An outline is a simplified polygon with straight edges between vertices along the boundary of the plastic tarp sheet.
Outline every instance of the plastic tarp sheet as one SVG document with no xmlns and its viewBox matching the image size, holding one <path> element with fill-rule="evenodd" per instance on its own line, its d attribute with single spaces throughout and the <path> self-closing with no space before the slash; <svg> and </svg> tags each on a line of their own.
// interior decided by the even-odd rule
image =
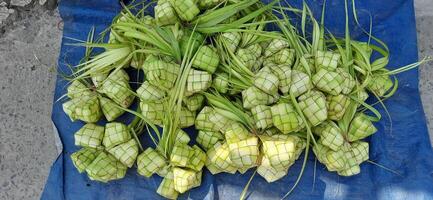
<svg viewBox="0 0 433 200">
<path fill-rule="evenodd" d="M 327 172 L 322 164 L 317 163 L 315 175 L 315 167 L 314 157 L 310 156 L 304 175 L 300 183 L 289 199 L 433 199 L 433 154 L 429 140 L 424 113 L 420 98 L 418 87 L 419 76 L 416 69 L 397 76 L 400 84 L 397 94 L 385 102 L 393 121 L 387 118 L 383 109 L 377 106 L 383 115 L 383 120 L 375 124 L 379 131 L 370 138 L 370 159 L 399 173 L 399 176 L 380 167 L 367 163 L 361 165 L 361 174 L 352 177 L 340 177 L 335 173 Z M 145 200 L 162 198 L 155 192 L 161 180 L 157 175 L 149 179 L 139 176 L 134 168 L 129 170 L 125 178 L 106 184 L 90 181 L 85 174 L 79 174 L 71 162 L 70 155 L 78 149 L 74 144 L 73 134 L 84 124 L 80 122 L 71 122 L 62 109 L 61 102 L 54 102 L 52 118 L 63 144 L 63 150 L 53 165 L 41 199 L 51 200 L 68 199 L 141 199 Z M 388 44 L 391 52 L 389 68 L 416 62 L 418 58 L 413 0 L 364 0 L 356 2 L 361 26 L 365 28 L 369 28 L 369 17 L 373 20 L 373 34 Z M 64 23 L 63 41 L 60 54 L 58 71 L 67 71 L 67 64 L 77 64 L 84 54 L 84 49 L 66 44 L 72 42 L 67 37 L 85 40 L 89 31 L 94 26 L 98 32 L 104 30 L 121 8 L 117 0 L 61 0 L 59 9 Z M 254 171 L 250 170 L 245 174 L 220 174 L 212 176 L 206 169 L 200 186 L 181 196 L 180 199 L 238 199 L 243 188 Z M 290 189 L 300 170 L 302 158 L 289 171 L 288 175 L 279 181 L 269 184 L 259 175 L 251 182 L 249 199 L 279 199 Z M 328 1 L 326 10 L 327 16 L 325 21 L 327 28 L 337 35 L 344 35 L 344 0 Z M 67 83 L 59 77 L 57 81 L 54 101 L 65 94 Z M 351 23 L 353 37 L 359 40 L 368 39 L 355 24 Z M 319 15 L 323 4 L 321 0 L 308 1 L 314 12 Z M 301 1 L 289 1 L 300 7 Z M 143 135 L 142 140 L 147 140 Z"/>
</svg>

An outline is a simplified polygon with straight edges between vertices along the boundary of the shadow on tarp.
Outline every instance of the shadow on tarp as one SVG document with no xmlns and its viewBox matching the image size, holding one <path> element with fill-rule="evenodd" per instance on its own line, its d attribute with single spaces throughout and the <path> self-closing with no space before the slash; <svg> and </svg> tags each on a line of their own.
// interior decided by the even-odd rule
<svg viewBox="0 0 433 200">
<path fill-rule="evenodd" d="M 400 87 L 395 96 L 385 102 L 392 119 L 392 123 L 386 117 L 382 108 L 378 107 L 384 117 L 382 121 L 375 124 L 379 131 L 370 138 L 370 159 L 395 171 L 402 175 L 397 175 L 374 165 L 365 163 L 361 167 L 362 173 L 353 177 L 341 177 L 333 173 L 327 172 L 323 165 L 319 163 L 314 171 L 315 161 L 311 155 L 303 177 L 297 188 L 289 199 L 433 199 L 433 155 L 429 141 L 426 123 L 418 89 L 418 70 L 413 70 L 397 76 L 400 81 Z M 62 110 L 61 102 L 56 102 L 53 106 L 52 118 L 58 130 L 64 149 L 53 165 L 41 199 L 51 200 L 66 199 L 162 199 L 155 192 L 161 180 L 158 176 L 147 179 L 138 175 L 135 169 L 130 169 L 124 179 L 106 184 L 90 181 L 85 174 L 79 174 L 70 160 L 70 154 L 79 149 L 74 144 L 73 134 L 84 124 L 80 122 L 72 123 Z M 365 0 L 357 2 L 361 26 L 368 29 L 370 15 L 373 20 L 373 34 L 388 44 L 391 52 L 389 67 L 393 68 L 415 62 L 418 58 L 417 52 L 416 33 L 413 4 L 412 0 Z M 72 42 L 64 37 L 69 37 L 85 40 L 90 29 L 95 26 L 97 32 L 104 30 L 111 22 L 112 18 L 121 10 L 117 0 L 62 0 L 59 9 L 64 22 L 64 34 L 59 61 L 59 71 L 68 71 L 65 63 L 77 64 L 84 54 L 84 49 L 65 45 Z M 202 185 L 181 196 L 181 199 L 237 199 L 252 173 L 251 169 L 244 175 L 221 174 L 213 176 L 206 170 L 203 176 Z M 284 178 L 269 185 L 261 176 L 256 176 L 251 184 L 249 199 L 279 199 L 287 192 L 294 182 L 301 167 L 302 156 Z M 340 36 L 344 34 L 344 1 L 328 1 L 326 12 L 326 27 L 335 34 Z M 56 84 L 55 101 L 65 93 L 66 82 L 59 77 Z M 362 34 L 361 29 L 350 23 L 353 38 L 366 41 L 366 36 Z M 322 1 L 311 1 L 307 1 L 316 15 L 320 16 Z M 143 133 L 140 137 L 145 147 L 149 146 L 149 140 Z M 299 7 L 301 1 L 294 2 Z"/>
</svg>

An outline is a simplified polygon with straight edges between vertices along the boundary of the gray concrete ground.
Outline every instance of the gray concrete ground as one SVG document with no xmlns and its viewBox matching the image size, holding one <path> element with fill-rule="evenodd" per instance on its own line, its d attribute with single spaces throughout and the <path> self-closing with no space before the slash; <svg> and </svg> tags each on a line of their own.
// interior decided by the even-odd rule
<svg viewBox="0 0 433 200">
<path fill-rule="evenodd" d="M 51 165 L 56 157 L 56 151 L 50 118 L 55 80 L 56 75 L 54 69 L 56 65 L 61 39 L 61 31 L 57 27 L 60 18 L 57 10 L 50 11 L 45 8 L 53 5 L 38 6 L 47 0 L 0 0 L 0 133 L 0 199 L 38 199 L 41 193 Z M 420 55 L 433 55 L 433 0 L 415 0 L 417 19 L 419 47 Z M 433 70 L 428 66 L 423 66 L 421 70 L 420 88 L 428 122 L 430 133 L 433 133 Z"/>
</svg>

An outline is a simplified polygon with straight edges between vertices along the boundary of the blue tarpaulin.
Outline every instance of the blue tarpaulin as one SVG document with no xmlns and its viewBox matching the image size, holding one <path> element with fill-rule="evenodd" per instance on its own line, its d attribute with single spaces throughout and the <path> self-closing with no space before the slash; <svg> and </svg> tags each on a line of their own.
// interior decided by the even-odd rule
<svg viewBox="0 0 433 200">
<path fill-rule="evenodd" d="M 322 164 L 317 164 L 314 180 L 315 162 L 311 155 L 300 184 L 288 199 L 433 199 L 433 153 L 429 141 L 425 118 L 418 88 L 418 70 L 413 70 L 397 76 L 400 84 L 397 94 L 389 99 L 385 103 L 392 118 L 390 122 L 381 106 L 376 106 L 384 116 L 381 121 L 375 124 L 379 131 L 370 138 L 370 159 L 399 173 L 396 174 L 370 163 L 364 163 L 361 167 L 361 174 L 351 177 L 341 177 L 326 170 Z M 53 165 L 41 199 L 51 200 L 68 199 L 78 200 L 83 199 L 162 199 L 155 191 L 162 179 L 156 176 L 148 179 L 138 175 L 135 168 L 129 170 L 125 178 L 105 184 L 89 180 L 86 174 L 79 174 L 71 162 L 70 155 L 78 149 L 74 144 L 73 134 L 84 124 L 80 122 L 71 122 L 62 109 L 61 102 L 54 102 L 52 118 L 63 144 L 63 151 Z M 363 0 L 356 3 L 362 27 L 368 28 L 370 16 L 373 23 L 373 34 L 388 44 L 391 54 L 389 68 L 406 65 L 418 60 L 413 0 Z M 90 29 L 94 27 L 100 32 L 109 25 L 112 19 L 121 9 L 118 0 L 61 0 L 59 8 L 64 24 L 63 41 L 60 54 L 58 71 L 67 71 L 67 64 L 77 64 L 84 54 L 84 48 L 66 45 L 72 41 L 66 38 L 74 38 L 85 40 Z M 252 174 L 252 170 L 242 175 L 219 174 L 212 176 L 206 169 L 200 186 L 181 196 L 180 199 L 238 199 L 243 188 Z M 285 178 L 269 184 L 261 177 L 257 175 L 251 183 L 249 199 L 280 199 L 291 187 L 299 173 L 302 161 L 298 160 Z M 344 0 L 332 0 L 327 2 L 325 25 L 334 34 L 340 35 L 344 34 Z M 55 100 L 65 94 L 67 82 L 59 77 L 56 85 Z M 367 36 L 363 35 L 360 28 L 351 23 L 353 37 L 359 40 L 366 40 Z M 320 14 L 322 0 L 312 0 L 308 2 L 314 12 Z M 301 1 L 295 1 L 294 4 L 299 6 Z M 142 140 L 147 140 L 143 135 Z"/>
</svg>

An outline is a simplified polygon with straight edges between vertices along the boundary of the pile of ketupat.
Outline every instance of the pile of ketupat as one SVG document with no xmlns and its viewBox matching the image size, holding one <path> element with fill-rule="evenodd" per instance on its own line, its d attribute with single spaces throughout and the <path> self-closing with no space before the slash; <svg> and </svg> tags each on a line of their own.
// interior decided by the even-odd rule
<svg viewBox="0 0 433 200">
<path fill-rule="evenodd" d="M 282 5 L 276 0 L 266 5 L 257 0 L 160 0 L 152 3 L 133 3 L 122 11 L 97 41 L 93 43 L 93 31 L 86 43 L 80 44 L 88 49 L 82 63 L 72 68 L 73 72 L 68 78 L 71 82 L 66 95 L 69 99 L 62 106 L 72 121 L 79 120 L 87 123 L 75 135 L 75 144 L 83 148 L 72 154 L 71 159 L 79 172 L 86 172 L 90 179 L 104 182 L 124 178 L 127 169 L 136 164 L 138 173 L 146 178 L 156 174 L 164 178 L 156 192 L 164 197 L 175 200 L 180 194 L 200 185 L 204 166 L 212 173 L 243 173 L 252 168 L 256 168 L 257 173 L 270 182 L 282 179 L 304 151 L 303 170 L 311 147 L 318 160 L 330 171 L 336 172 L 342 176 L 351 176 L 360 173 L 360 165 L 369 159 L 369 143 L 362 140 L 378 131 L 372 123 L 381 119 L 381 115 L 373 106 L 392 96 L 398 87 L 397 80 L 393 75 L 416 67 L 426 60 L 390 71 L 386 68 L 389 56 L 387 45 L 367 33 L 379 46 L 350 39 L 349 29 L 346 25 L 346 38 L 338 38 L 326 31 L 323 24 L 314 19 L 309 7 L 304 4 L 302 9 Z M 137 136 L 145 131 L 154 145 L 143 150 Z M 144 74 L 144 80 L 135 92 L 130 85 L 134 77 L 127 74 Z M 126 112 L 136 117 L 129 125 L 114 121 Z M 193 126 L 199 131 L 195 142 L 190 142 L 191 137 L 181 129 Z M 291 22 L 289 15 L 299 16 L 302 26 L 299 32 Z M 378 100 L 371 105 L 365 102 L 369 96 Z M 109 30 L 109 43 L 103 43 L 102 39 Z M 104 52 L 97 54 L 93 53 L 93 48 L 104 48 Z M 130 108 L 136 98 L 139 105 L 134 111 Z M 154 5 L 154 17 L 145 13 Z M 311 38 L 306 38 L 305 30 L 311 30 Z M 381 54 L 378 58 L 373 59 L 372 52 Z M 105 126 L 97 125 L 99 121 L 106 121 Z M 275 31 L 268 30 L 269 25 L 273 26 Z"/>
</svg>

